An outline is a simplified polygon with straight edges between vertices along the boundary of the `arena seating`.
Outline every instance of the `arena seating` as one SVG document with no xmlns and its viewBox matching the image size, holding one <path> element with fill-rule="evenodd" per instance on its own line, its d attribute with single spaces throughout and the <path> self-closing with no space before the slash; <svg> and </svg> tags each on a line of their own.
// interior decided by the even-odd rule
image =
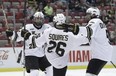
<svg viewBox="0 0 116 76">
<path fill-rule="evenodd" d="M 13 19 L 14 21 L 13 10 L 15 13 L 15 19 L 16 17 L 15 21 L 15 24 L 16 30 L 21 29 L 19 28 L 25 25 L 23 25 L 24 19 L 24 12 L 23 14 L 24 6 L 24 0 L 1 0 L 3 1 L 4 9 L 7 17 L 8 25 L 12 28 L 10 29 L 14 30 L 14 26 Z M 70 20 L 67 20 L 71 23 L 75 23 L 80 25 L 83 26 L 87 24 L 87 19 L 86 21 L 85 14 L 86 16 L 85 12 L 77 12 L 68 10 L 68 13 L 64 11 L 66 11 L 66 6 L 65 9 L 61 7 L 61 4 L 60 3 L 56 4 L 52 3 L 52 5 L 54 9 L 55 13 L 65 13 L 63 14 L 68 15 L 68 19 Z M 5 24 L 4 15 L 2 10 L 0 10 L 0 40 L 1 44 L 0 42 L 0 47 L 5 47 L 3 46 L 7 47 L 11 47 L 12 46 L 5 34 L 5 30 L 7 30 L 5 26 Z M 115 7 L 108 5 L 104 6 L 100 5 L 97 7 L 102 10 L 105 10 L 107 14 L 107 11 L 112 9 L 116 10 L 116 7 L 114 6 Z M 27 23 L 31 23 L 31 22 L 28 18 L 26 21 Z M 19 47 L 23 45 L 19 43 L 18 42 L 16 46 L 20 46 Z M 48 23 L 48 19 L 47 20 L 46 18 L 45 23 Z M 114 1 L 114 3 L 116 6 L 116 1 Z"/>
</svg>

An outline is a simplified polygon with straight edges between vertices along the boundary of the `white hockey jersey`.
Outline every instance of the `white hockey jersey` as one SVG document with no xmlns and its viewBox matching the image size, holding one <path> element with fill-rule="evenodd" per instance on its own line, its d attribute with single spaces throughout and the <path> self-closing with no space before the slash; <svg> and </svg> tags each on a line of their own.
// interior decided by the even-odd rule
<svg viewBox="0 0 116 76">
<path fill-rule="evenodd" d="M 112 56 L 113 47 L 109 44 L 109 39 L 107 38 L 106 29 L 107 29 L 105 24 L 100 20 L 102 19 L 96 18 L 92 19 L 91 19 L 87 25 L 88 26 L 90 26 L 91 27 L 93 31 L 93 35 L 91 37 L 90 44 L 92 52 L 92 58 L 95 58 L 100 59 L 106 61 L 110 61 Z"/>
<path fill-rule="evenodd" d="M 25 56 L 35 56 L 40 57 L 44 56 L 45 52 L 44 54 L 45 51 L 43 50 L 45 49 L 44 44 L 39 47 L 34 48 L 31 46 L 32 42 L 32 38 L 31 40 L 26 40 L 25 43 Z M 37 38 L 41 37 L 42 34 L 44 30 L 51 27 L 49 24 L 45 24 L 41 26 L 43 27 L 40 29 L 35 28 L 33 24 L 28 24 L 26 25 L 25 25 L 25 29 L 29 31 L 32 35 L 37 36 L 39 37 Z M 18 34 L 17 42 L 22 41 L 24 41 L 24 38 L 21 37 L 21 30 L 24 29 L 23 27 L 22 29 L 18 30 L 20 31 L 16 33 Z"/>
<path fill-rule="evenodd" d="M 62 68 L 66 66 L 67 66 L 69 57 L 67 56 L 69 56 L 69 52 L 73 47 L 73 45 L 77 45 L 78 46 L 84 43 L 87 43 L 88 42 L 86 36 L 87 38 L 87 32 L 86 28 L 79 28 L 82 29 L 78 35 L 74 35 L 70 32 L 64 32 L 63 30 L 59 30 L 53 27 L 54 28 L 50 28 L 44 31 L 44 33 L 41 37 L 36 39 L 37 45 L 37 47 L 39 47 L 44 44 L 47 43 L 47 47 L 45 51 L 47 57 L 50 63 L 56 68 Z M 32 37 L 33 36 L 30 36 L 30 40 Z"/>
</svg>

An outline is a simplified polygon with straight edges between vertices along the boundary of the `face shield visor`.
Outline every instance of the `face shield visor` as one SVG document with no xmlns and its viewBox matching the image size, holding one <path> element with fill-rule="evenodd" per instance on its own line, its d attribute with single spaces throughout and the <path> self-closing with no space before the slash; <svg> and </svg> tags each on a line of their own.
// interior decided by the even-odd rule
<svg viewBox="0 0 116 76">
<path fill-rule="evenodd" d="M 34 18 L 33 21 L 35 26 L 39 29 L 41 28 L 44 23 L 44 19 L 40 17 L 36 17 L 38 18 Z"/>
</svg>

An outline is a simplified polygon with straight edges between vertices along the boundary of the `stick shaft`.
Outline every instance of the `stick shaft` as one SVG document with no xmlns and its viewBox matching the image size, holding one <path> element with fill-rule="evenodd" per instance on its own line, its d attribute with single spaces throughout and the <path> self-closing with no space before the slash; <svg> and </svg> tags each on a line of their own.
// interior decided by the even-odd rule
<svg viewBox="0 0 116 76">
<path fill-rule="evenodd" d="M 4 15 L 5 23 L 6 28 L 9 29 L 7 17 L 3 6 L 3 3 L 1 3 L 2 10 Z"/>
<path fill-rule="evenodd" d="M 26 28 L 25 26 L 26 22 L 26 12 L 27 6 L 26 8 L 27 0 L 24 0 L 24 24 L 23 22 L 24 31 Z M 25 76 L 25 40 L 24 38 L 23 49 L 23 61 L 24 65 L 23 70 L 23 76 Z"/>
<path fill-rule="evenodd" d="M 110 61 L 112 65 L 116 68 L 116 65 L 111 61 Z"/>
</svg>

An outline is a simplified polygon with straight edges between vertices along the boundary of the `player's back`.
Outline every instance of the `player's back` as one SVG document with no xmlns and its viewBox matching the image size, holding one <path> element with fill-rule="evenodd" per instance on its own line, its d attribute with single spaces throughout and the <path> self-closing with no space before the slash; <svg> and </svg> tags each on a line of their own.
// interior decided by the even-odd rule
<svg viewBox="0 0 116 76">
<path fill-rule="evenodd" d="M 91 37 L 92 39 L 96 39 L 96 41 L 100 44 L 105 44 L 106 43 L 107 44 L 108 43 L 109 45 L 108 40 L 108 39 L 106 35 L 107 35 L 106 32 L 106 25 L 100 20 L 102 19 L 96 18 L 92 19 L 91 19 L 88 24 L 89 25 L 86 25 L 91 27 L 93 31 L 93 35 Z"/>
<path fill-rule="evenodd" d="M 69 51 L 74 48 L 72 47 L 75 45 L 80 46 L 78 45 L 82 45 L 80 44 L 85 42 L 81 39 L 83 38 L 79 36 L 75 36 L 70 32 L 64 32 L 63 30 L 59 30 L 55 28 L 52 28 L 48 30 L 44 30 L 46 31 L 44 32 L 45 38 L 47 42 L 48 46 L 47 45 L 48 48 L 46 50 L 46 54 L 48 59 L 52 64 L 53 65 L 58 68 L 62 68 L 66 66 L 68 63 L 68 59 Z"/>
<path fill-rule="evenodd" d="M 91 27 L 93 31 L 93 35 L 91 37 L 90 46 L 92 47 L 93 57 L 103 59 L 101 60 L 106 60 L 106 61 L 110 59 L 111 58 L 112 48 L 112 47 L 109 43 L 109 38 L 108 40 L 106 32 L 106 28 L 105 24 L 100 20 L 102 19 L 96 18 L 92 19 L 91 19 L 88 24 L 89 25 L 86 25 Z"/>
</svg>

